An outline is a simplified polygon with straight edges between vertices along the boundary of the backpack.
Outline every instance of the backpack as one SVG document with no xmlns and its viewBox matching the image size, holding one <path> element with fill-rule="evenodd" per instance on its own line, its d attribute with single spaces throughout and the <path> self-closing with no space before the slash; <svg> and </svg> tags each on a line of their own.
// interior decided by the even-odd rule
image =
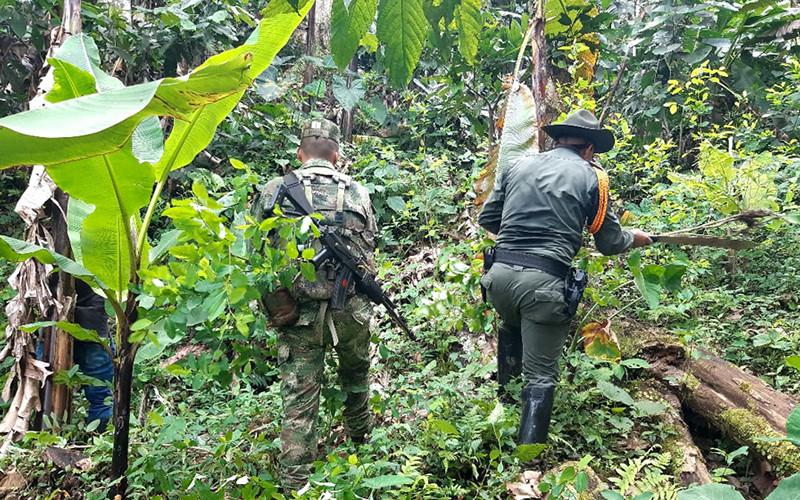
<svg viewBox="0 0 800 500">
<path fill-rule="evenodd" d="M 327 165 L 312 165 L 294 171 L 295 175 L 303 185 L 306 197 L 315 210 L 325 217 L 328 225 L 336 226 L 339 233 L 343 237 L 351 251 L 373 267 L 374 236 L 369 226 L 371 206 L 366 189 L 347 175 L 337 171 Z M 316 300 L 329 300 L 333 294 L 335 265 L 330 261 L 316 270 L 316 280 L 312 282 L 307 280 L 299 273 L 293 282 L 292 295 L 297 298 L 308 298 Z M 313 238 L 306 246 L 314 249 L 316 253 L 322 251 L 322 244 Z M 350 287 L 348 295 L 355 294 L 354 288 Z"/>
</svg>

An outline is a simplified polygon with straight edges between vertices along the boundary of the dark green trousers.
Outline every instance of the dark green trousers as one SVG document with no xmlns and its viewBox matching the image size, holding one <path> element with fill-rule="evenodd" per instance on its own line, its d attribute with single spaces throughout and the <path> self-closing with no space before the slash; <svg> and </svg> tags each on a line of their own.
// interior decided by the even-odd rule
<svg viewBox="0 0 800 500">
<path fill-rule="evenodd" d="M 504 327 L 521 332 L 523 350 L 522 357 L 522 370 L 526 385 L 545 386 L 553 386 L 557 384 L 559 377 L 558 361 L 569 331 L 570 321 L 564 301 L 564 280 L 539 270 L 526 268 L 499 263 L 495 263 L 487 274 L 482 277 L 481 282 L 486 287 L 490 301 L 502 319 Z"/>
</svg>

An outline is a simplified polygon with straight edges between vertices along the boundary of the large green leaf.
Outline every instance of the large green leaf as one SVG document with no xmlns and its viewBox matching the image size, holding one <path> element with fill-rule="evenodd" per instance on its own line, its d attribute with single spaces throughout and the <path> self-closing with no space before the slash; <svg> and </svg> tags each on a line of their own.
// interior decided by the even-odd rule
<svg viewBox="0 0 800 500">
<path fill-rule="evenodd" d="M 87 269 L 73 260 L 62 255 L 42 247 L 20 240 L 6 236 L 0 235 L 0 257 L 13 262 L 22 262 L 30 258 L 35 258 L 43 263 L 57 265 L 61 270 L 82 280 L 94 287 L 101 288 L 105 288 L 101 282 Z"/>
<path fill-rule="evenodd" d="M 84 219 L 81 232 L 82 263 L 112 289 L 118 291 L 124 290 L 136 265 L 133 246 L 136 239 L 132 228 L 140 209 L 149 203 L 154 180 L 153 167 L 147 163 L 139 163 L 132 153 L 130 141 L 123 148 L 110 154 L 48 167 L 48 172 L 55 182 L 72 197 L 94 206 L 95 210 Z"/>
<path fill-rule="evenodd" d="M 301 0 L 297 9 L 286 0 L 272 0 L 263 13 L 264 17 L 257 28 L 244 45 L 211 57 L 199 67 L 198 71 L 236 59 L 246 57 L 251 60 L 248 68 L 242 68 L 242 77 L 246 79 L 248 84 L 269 66 L 277 53 L 285 44 L 292 33 L 313 4 L 313 0 Z M 156 177 L 161 180 L 168 172 L 185 166 L 210 143 L 220 122 L 232 111 L 243 95 L 244 85 L 240 91 L 216 102 L 200 107 L 185 120 L 177 121 L 165 145 L 164 155 L 155 167 Z"/>
<path fill-rule="evenodd" d="M 422 0 L 380 0 L 377 23 L 377 36 L 385 44 L 384 63 L 388 70 L 392 83 L 399 87 L 407 85 L 410 81 L 421 54 L 427 31 L 429 26 L 422 7 Z"/>
<path fill-rule="evenodd" d="M 481 4 L 481 0 L 461 0 L 457 18 L 459 29 L 459 52 L 470 65 L 474 65 L 478 49 L 479 38 L 482 27 Z"/>
<path fill-rule="evenodd" d="M 272 0 L 264 13 L 264 19 L 245 45 L 212 57 L 187 77 L 167 79 L 117 90 L 118 83 L 98 69 L 99 59 L 96 48 L 90 39 L 81 37 L 59 52 L 60 86 L 53 100 L 67 99 L 45 108 L 16 115 L 0 120 L 0 168 L 35 163 L 47 165 L 51 176 L 72 197 L 95 206 L 95 210 L 82 221 L 81 244 L 84 264 L 112 289 L 122 292 L 136 267 L 136 232 L 140 209 L 149 203 L 156 171 L 161 179 L 171 170 L 188 164 L 210 141 L 218 125 L 238 102 L 246 86 L 268 66 L 312 4 L 309 0 L 303 1 L 299 12 L 285 0 Z M 154 116 L 173 116 L 176 120 L 162 157 L 160 148 L 161 132 Z M 99 90 L 109 91 L 68 99 L 92 91 L 89 84 L 93 78 Z M 155 171 L 149 163 L 141 164 L 136 158 L 158 161 Z"/>
<path fill-rule="evenodd" d="M 597 382 L 597 386 L 603 394 L 604 396 L 613 401 L 622 403 L 629 406 L 634 406 L 635 402 L 629 393 L 625 390 L 609 382 L 603 381 L 602 380 Z"/>
<path fill-rule="evenodd" d="M 54 67 L 54 87 L 46 96 L 47 100 L 53 103 L 86 95 L 111 91 L 123 88 L 123 83 L 100 70 L 99 52 L 93 39 L 82 33 L 67 39 L 54 56 L 47 61 Z M 133 153 L 140 161 L 154 163 L 158 161 L 163 151 L 163 134 L 158 117 L 152 116 L 145 119 L 133 132 Z"/>
<path fill-rule="evenodd" d="M 0 169 L 18 165 L 35 164 L 49 165 L 84 159 L 118 150 L 126 143 L 139 123 L 148 116 L 174 116 L 178 125 L 191 117 L 197 110 L 241 92 L 250 82 L 247 72 L 250 58 L 246 53 L 221 63 L 207 66 L 185 77 L 165 79 L 103 93 L 94 94 L 57 103 L 47 107 L 21 113 L 0 119 Z"/>
<path fill-rule="evenodd" d="M 30 323 L 19 327 L 20 330 L 31 333 L 41 328 L 54 326 L 59 329 L 68 333 L 77 340 L 84 341 L 88 341 L 101 343 L 103 342 L 98 333 L 94 330 L 85 329 L 78 324 L 65 321 L 44 321 L 42 322 Z"/>
<path fill-rule="evenodd" d="M 660 282 L 664 270 L 659 266 L 651 265 L 647 266 L 643 269 L 641 266 L 641 255 L 639 251 L 634 251 L 628 257 L 627 262 L 631 271 L 634 276 L 634 281 L 637 288 L 648 303 L 651 308 L 657 307 L 660 301 L 661 287 Z"/>
<path fill-rule="evenodd" d="M 335 98 L 341 105 L 344 110 L 349 110 L 357 106 L 363 99 L 366 93 L 361 79 L 354 79 L 349 87 L 345 79 L 337 75 L 333 75 L 333 82 L 331 87 Z"/>
<path fill-rule="evenodd" d="M 795 474 L 780 481 L 777 487 L 767 498 L 767 500 L 800 500 L 800 474 Z"/>
<path fill-rule="evenodd" d="M 81 232 L 85 218 L 96 208 L 92 205 L 75 198 L 69 199 L 67 214 L 67 218 L 68 236 L 69 238 L 74 260 L 83 265 L 82 257 Z"/>
<path fill-rule="evenodd" d="M 797 406 L 792 412 L 788 418 L 786 426 L 787 430 L 787 438 L 796 446 L 800 447 L 800 406 Z"/>
<path fill-rule="evenodd" d="M 83 71 L 93 80 L 96 92 L 105 92 L 124 88 L 124 83 L 102 71 L 99 51 L 93 39 L 88 35 L 81 33 L 68 38 L 55 54 L 55 57 L 48 60 L 51 64 L 61 62 L 66 63 Z"/>
<path fill-rule="evenodd" d="M 501 171 L 521 158 L 538 152 L 536 106 L 531 91 L 524 85 L 515 82 L 508 96 L 504 114 L 499 150 L 495 174 L 495 179 L 499 179 Z"/>
<path fill-rule="evenodd" d="M 334 0 L 332 7 L 331 22 L 331 35 L 330 42 L 332 55 L 335 63 L 342 69 L 346 67 L 359 47 L 359 43 L 375 19 L 378 4 L 377 0 L 352 0 L 347 6 L 344 0 Z"/>
<path fill-rule="evenodd" d="M 57 59 L 52 58 L 48 61 L 54 69 L 54 84 L 52 90 L 45 95 L 46 100 L 52 103 L 60 102 L 82 96 L 96 93 L 95 80 L 90 74 L 73 65 Z"/>
<path fill-rule="evenodd" d="M 106 155 L 50 166 L 48 172 L 61 188 L 72 195 L 67 218 L 69 234 L 75 260 L 88 268 L 116 291 L 123 290 L 131 274 L 134 253 L 133 246 L 134 236 L 132 225 L 138 218 L 138 212 L 149 200 L 154 180 L 152 167 L 148 162 L 140 165 L 132 153 L 134 147 L 139 150 L 136 157 L 157 161 L 163 147 L 163 136 L 158 118 L 149 116 L 135 129 L 131 142 L 120 150 Z M 103 73 L 99 68 L 99 55 L 93 40 L 84 36 L 71 38 L 49 62 L 62 71 L 56 71 L 54 91 L 59 90 L 53 101 L 122 88 L 122 83 Z M 84 245 L 90 250 L 87 259 L 83 260 Z M 62 57 L 77 64 L 62 61 Z M 93 179 L 89 184 L 85 179 Z"/>
<path fill-rule="evenodd" d="M 677 500 L 743 500 L 743 496 L 730 485 L 715 483 L 710 483 L 678 492 Z"/>
</svg>

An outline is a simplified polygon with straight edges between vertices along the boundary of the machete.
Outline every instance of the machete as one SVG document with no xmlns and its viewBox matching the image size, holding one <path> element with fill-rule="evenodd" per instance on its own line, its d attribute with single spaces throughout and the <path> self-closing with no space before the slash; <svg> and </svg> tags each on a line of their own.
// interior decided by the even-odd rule
<svg viewBox="0 0 800 500">
<path fill-rule="evenodd" d="M 665 235 L 649 235 L 653 242 L 658 242 L 672 244 L 677 244 L 697 246 L 704 246 L 733 249 L 737 250 L 755 248 L 758 244 L 748 240 L 734 239 L 700 234 L 684 233 L 685 234 Z"/>
</svg>

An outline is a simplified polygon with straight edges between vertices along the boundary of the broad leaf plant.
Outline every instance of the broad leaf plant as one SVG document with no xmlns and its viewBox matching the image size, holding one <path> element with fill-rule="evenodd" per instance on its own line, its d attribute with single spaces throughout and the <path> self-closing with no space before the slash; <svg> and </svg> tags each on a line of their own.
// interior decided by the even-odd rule
<svg viewBox="0 0 800 500">
<path fill-rule="evenodd" d="M 285 0 L 273 0 L 263 13 L 263 18 L 250 38 L 241 46 L 211 57 L 185 77 L 164 79 L 128 87 L 101 71 L 99 53 L 91 37 L 74 35 L 49 62 L 54 68 L 54 86 L 47 96 L 52 105 L 0 119 L 0 169 L 33 164 L 43 164 L 52 178 L 71 198 L 69 219 L 74 230 L 74 259 L 13 238 L 0 235 L 0 257 L 17 262 L 33 257 L 55 266 L 103 291 L 115 313 L 117 329 L 114 338 L 117 347 L 112 477 L 121 481 L 115 487 L 124 497 L 128 452 L 131 380 L 136 352 L 144 336 L 133 337 L 131 327 L 137 318 L 138 296 L 135 292 L 141 273 L 149 267 L 150 246 L 146 235 L 170 172 L 188 164 L 210 143 L 218 126 L 233 109 L 254 79 L 266 69 L 314 3 L 302 0 L 294 6 Z M 157 117 L 170 117 L 174 123 L 166 141 Z"/>
</svg>

